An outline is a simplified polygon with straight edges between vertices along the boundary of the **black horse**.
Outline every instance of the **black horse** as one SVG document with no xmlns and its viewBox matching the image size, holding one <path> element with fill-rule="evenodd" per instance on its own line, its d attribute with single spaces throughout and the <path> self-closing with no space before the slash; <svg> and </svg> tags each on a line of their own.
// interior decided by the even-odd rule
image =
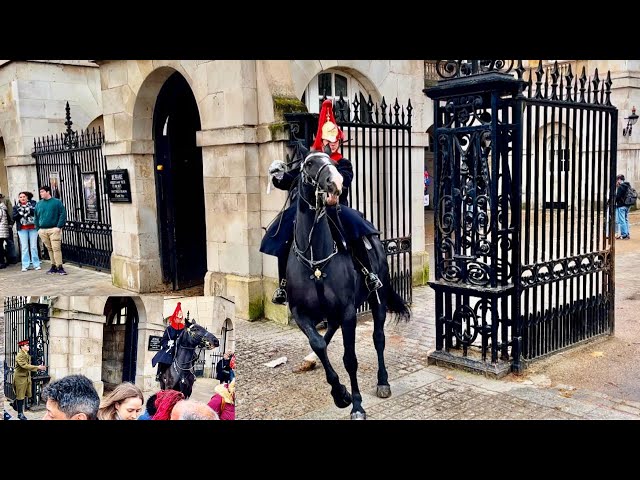
<svg viewBox="0 0 640 480">
<path fill-rule="evenodd" d="M 194 321 L 190 321 L 186 320 L 184 328 L 176 341 L 176 349 L 174 359 L 170 367 L 165 370 L 160 376 L 160 387 L 162 390 L 171 389 L 182 392 L 186 399 L 190 397 L 195 379 L 194 365 L 198 358 L 196 354 L 196 348 L 201 348 L 212 349 L 219 346 L 219 340 L 211 333 Z"/>
<path fill-rule="evenodd" d="M 357 381 L 357 360 L 355 350 L 357 308 L 368 299 L 374 321 L 373 339 L 378 358 L 377 395 L 384 399 L 391 395 L 384 359 L 385 336 L 383 331 L 387 310 L 396 313 L 399 319 L 409 320 L 410 312 L 405 302 L 392 287 L 384 249 L 377 235 L 369 236 L 371 263 L 383 283 L 383 287 L 372 293 L 368 291 L 363 276 L 355 265 L 350 252 L 337 246 L 332 235 L 325 203 L 329 194 L 339 197 L 342 189 L 342 178 L 326 153 L 313 152 L 306 156 L 301 168 L 293 244 L 287 265 L 287 292 L 289 308 L 297 324 L 309 340 L 310 346 L 322 362 L 335 404 L 340 408 L 345 408 L 352 404 L 351 419 L 365 419 L 366 415 Z M 343 360 L 351 382 L 351 395 L 340 381 L 327 356 L 327 346 L 339 327 L 343 330 L 344 355 Z M 324 337 L 319 334 L 316 327 L 323 319 L 327 319 L 327 329 Z"/>
</svg>

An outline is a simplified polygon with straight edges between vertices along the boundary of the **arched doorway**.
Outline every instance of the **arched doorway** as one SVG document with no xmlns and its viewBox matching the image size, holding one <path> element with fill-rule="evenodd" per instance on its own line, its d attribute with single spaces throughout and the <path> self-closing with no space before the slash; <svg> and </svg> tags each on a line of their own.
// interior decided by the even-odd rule
<svg viewBox="0 0 640 480">
<path fill-rule="evenodd" d="M 201 127 L 197 103 L 189 85 L 182 75 L 176 72 L 167 79 L 157 97 L 153 119 L 153 127 L 155 150 L 156 188 L 163 281 L 171 284 L 174 291 L 203 283 L 206 270 L 206 231 L 202 157 L 201 149 L 196 144 L 196 133 Z"/>
<path fill-rule="evenodd" d="M 226 318 L 223 324 L 218 337 L 220 343 L 218 349 L 215 350 L 211 357 L 211 369 L 210 378 L 216 378 L 217 363 L 223 358 L 224 354 L 228 352 L 233 353 L 235 352 L 235 335 L 233 323 L 230 318 Z"/>
<path fill-rule="evenodd" d="M 105 305 L 104 314 L 106 318 L 106 323 L 104 328 L 102 354 L 102 372 L 101 379 L 105 385 L 105 389 L 110 389 L 122 382 L 127 381 L 135 383 L 135 377 L 137 361 L 137 348 L 139 315 L 133 299 L 129 297 L 110 297 Z"/>
</svg>

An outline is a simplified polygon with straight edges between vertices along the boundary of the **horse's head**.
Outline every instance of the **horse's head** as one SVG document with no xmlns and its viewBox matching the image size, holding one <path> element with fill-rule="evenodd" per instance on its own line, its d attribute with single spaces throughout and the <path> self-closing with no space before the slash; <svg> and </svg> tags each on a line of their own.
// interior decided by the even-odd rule
<svg viewBox="0 0 640 480">
<path fill-rule="evenodd" d="M 185 331 L 186 336 L 189 340 L 189 344 L 195 347 L 203 347 L 207 349 L 212 349 L 219 346 L 219 340 L 212 333 L 208 332 L 205 328 L 193 321 L 192 321 L 187 324 Z"/>
<path fill-rule="evenodd" d="M 338 171 L 335 165 L 327 154 L 323 152 L 312 151 L 305 159 L 301 168 L 303 182 L 314 187 L 321 192 L 339 197 L 342 192 L 343 184 L 343 178 Z"/>
</svg>

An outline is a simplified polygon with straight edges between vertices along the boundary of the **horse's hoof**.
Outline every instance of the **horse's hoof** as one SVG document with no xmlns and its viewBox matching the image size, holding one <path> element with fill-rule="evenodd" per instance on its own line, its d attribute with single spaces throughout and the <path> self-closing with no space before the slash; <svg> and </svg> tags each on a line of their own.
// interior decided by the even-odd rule
<svg viewBox="0 0 640 480">
<path fill-rule="evenodd" d="M 363 410 L 363 412 L 356 411 L 351 413 L 351 420 L 366 420 L 366 414 Z"/>
<path fill-rule="evenodd" d="M 332 397 L 333 395 L 335 405 L 339 408 L 345 408 L 352 404 L 352 398 L 350 393 L 346 389 L 345 385 L 340 385 L 339 393 L 335 393 L 332 389 Z"/>
<path fill-rule="evenodd" d="M 391 389 L 389 385 L 378 385 L 376 395 L 380 398 L 389 398 L 391 395 Z"/>
<path fill-rule="evenodd" d="M 312 361 L 308 361 L 306 360 L 301 363 L 292 369 L 293 374 L 294 373 L 300 373 L 312 370 L 316 367 L 316 362 Z"/>
</svg>

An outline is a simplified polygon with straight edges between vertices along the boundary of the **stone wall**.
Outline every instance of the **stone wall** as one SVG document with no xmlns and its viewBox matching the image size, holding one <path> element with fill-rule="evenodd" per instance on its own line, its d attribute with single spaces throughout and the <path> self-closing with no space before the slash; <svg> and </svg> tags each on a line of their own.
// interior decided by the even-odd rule
<svg viewBox="0 0 640 480">
<path fill-rule="evenodd" d="M 34 160 L 31 156 L 34 139 L 46 135 L 63 133 L 65 129 L 65 104 L 69 102 L 74 129 L 84 129 L 93 121 L 102 115 L 102 98 L 100 90 L 99 70 L 96 65 L 85 61 L 76 61 L 72 64 L 40 61 L 12 61 L 0 66 L 0 132 L 5 148 L 4 164 L 7 172 L 10 198 L 16 198 L 18 192 L 25 190 L 37 193 L 37 181 Z M 0 157 L 0 168 L 4 158 Z"/>
<path fill-rule="evenodd" d="M 101 375 L 102 381 L 111 386 L 115 386 L 122 382 L 125 338 L 126 325 L 107 325 L 104 330 L 104 335 L 102 347 L 102 373 Z"/>
</svg>

